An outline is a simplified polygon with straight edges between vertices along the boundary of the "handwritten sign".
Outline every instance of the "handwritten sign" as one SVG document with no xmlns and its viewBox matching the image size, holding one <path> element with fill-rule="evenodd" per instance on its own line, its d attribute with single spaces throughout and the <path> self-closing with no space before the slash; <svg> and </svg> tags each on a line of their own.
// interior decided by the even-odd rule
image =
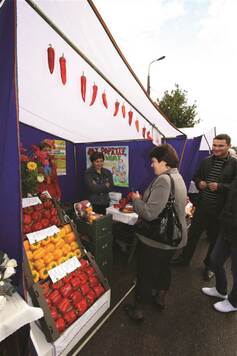
<svg viewBox="0 0 237 356">
<path fill-rule="evenodd" d="M 52 226 L 38 231 L 37 231 L 27 234 L 26 235 L 28 239 L 30 244 L 35 244 L 33 243 L 38 242 L 45 239 L 46 238 L 55 234 L 61 230 L 55 225 Z"/>
<path fill-rule="evenodd" d="M 53 283 L 54 283 L 58 281 L 81 266 L 81 264 L 77 258 L 77 257 L 74 256 L 68 260 L 52 269 L 48 271 L 48 273 Z"/>
</svg>

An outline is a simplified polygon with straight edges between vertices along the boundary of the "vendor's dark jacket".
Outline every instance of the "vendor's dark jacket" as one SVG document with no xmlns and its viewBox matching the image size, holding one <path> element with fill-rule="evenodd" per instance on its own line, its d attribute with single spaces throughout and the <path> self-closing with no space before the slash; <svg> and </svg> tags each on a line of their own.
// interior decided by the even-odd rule
<svg viewBox="0 0 237 356">
<path fill-rule="evenodd" d="M 236 177 L 230 186 L 229 191 L 224 208 L 220 216 L 221 225 L 223 232 L 222 236 L 226 239 L 235 244 L 237 244 L 237 177 Z"/>
<path fill-rule="evenodd" d="M 221 175 L 218 184 L 216 209 L 216 213 L 218 216 L 223 209 L 226 199 L 230 185 L 234 179 L 237 175 L 237 160 L 229 155 L 228 155 L 223 165 Z M 197 188 L 199 189 L 198 185 L 199 185 L 200 181 L 204 180 L 205 181 L 209 175 L 214 161 L 217 158 L 213 155 L 206 158 L 202 161 L 198 170 L 194 176 L 193 179 L 195 183 Z M 201 199 L 199 199 L 198 206 L 201 206 Z M 201 197 L 201 192 L 199 194 Z"/>
<path fill-rule="evenodd" d="M 113 180 L 112 175 L 110 171 L 104 168 L 101 169 L 101 173 L 100 174 L 96 171 L 94 167 L 92 165 L 85 173 L 85 184 L 87 192 L 87 198 L 92 204 L 99 205 L 108 205 L 110 200 L 108 192 L 109 193 L 113 188 Z M 109 189 L 106 185 L 107 181 L 110 185 Z"/>
</svg>

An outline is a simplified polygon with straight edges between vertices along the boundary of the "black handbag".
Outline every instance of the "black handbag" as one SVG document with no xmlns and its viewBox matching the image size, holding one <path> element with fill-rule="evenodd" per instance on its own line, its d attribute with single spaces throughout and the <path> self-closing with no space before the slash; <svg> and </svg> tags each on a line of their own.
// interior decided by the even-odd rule
<svg viewBox="0 0 237 356">
<path fill-rule="evenodd" d="M 171 180 L 171 190 L 169 198 L 167 203 L 165 207 L 158 217 L 158 218 L 152 221 L 147 221 L 141 218 L 140 217 L 135 225 L 134 224 L 135 231 L 143 236 L 158 242 L 168 245 L 172 247 L 177 247 L 182 239 L 182 227 L 177 214 L 175 206 L 175 190 L 174 185 L 173 178 L 168 174 Z M 150 191 L 147 200 L 148 200 L 151 193 Z"/>
</svg>

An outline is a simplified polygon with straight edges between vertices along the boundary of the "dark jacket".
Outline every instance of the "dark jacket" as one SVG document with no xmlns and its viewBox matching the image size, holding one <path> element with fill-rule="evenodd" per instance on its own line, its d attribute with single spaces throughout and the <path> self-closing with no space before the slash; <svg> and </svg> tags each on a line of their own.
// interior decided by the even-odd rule
<svg viewBox="0 0 237 356">
<path fill-rule="evenodd" d="M 112 173 L 108 170 L 104 168 L 101 169 L 101 174 L 100 174 L 95 170 L 93 166 L 92 165 L 85 173 L 85 182 L 87 193 L 87 198 L 92 204 L 99 205 L 108 205 L 110 200 L 108 192 L 109 193 L 113 188 L 113 182 Z M 109 183 L 109 189 L 106 185 L 106 183 Z"/>
<path fill-rule="evenodd" d="M 230 185 L 234 179 L 237 175 L 237 160 L 229 155 L 228 155 L 225 162 L 224 161 L 222 172 L 218 183 L 217 198 L 217 204 L 216 213 L 219 215 L 224 206 Z M 214 161 L 217 158 L 213 155 L 206 158 L 201 162 L 200 166 L 195 175 L 193 179 L 198 189 L 199 189 L 198 185 L 200 181 L 204 180 L 205 181 L 209 175 Z M 199 199 L 198 205 L 200 205 L 201 199 Z M 201 198 L 201 191 L 199 194 Z"/>
<path fill-rule="evenodd" d="M 231 242 L 233 242 L 237 245 L 237 177 L 236 177 L 230 186 L 229 191 L 224 208 L 222 212 L 220 217 L 221 223 L 221 228 L 222 226 L 224 232 L 223 237 Z"/>
</svg>

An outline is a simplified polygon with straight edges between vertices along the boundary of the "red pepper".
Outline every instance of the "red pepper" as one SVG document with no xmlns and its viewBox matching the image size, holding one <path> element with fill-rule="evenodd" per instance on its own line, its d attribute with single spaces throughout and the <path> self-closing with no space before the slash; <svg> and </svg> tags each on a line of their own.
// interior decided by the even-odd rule
<svg viewBox="0 0 237 356">
<path fill-rule="evenodd" d="M 139 123 L 138 118 L 135 122 L 135 126 L 138 133 L 139 131 Z"/>
<path fill-rule="evenodd" d="M 65 323 L 64 319 L 62 318 L 58 318 L 60 319 L 57 319 L 55 323 L 56 325 L 56 327 L 59 332 L 63 332 L 64 331 L 66 326 Z"/>
<path fill-rule="evenodd" d="M 87 302 L 85 298 L 84 298 L 74 306 L 77 308 L 79 315 L 80 316 L 85 313 L 86 309 L 87 311 L 88 306 Z"/>
<path fill-rule="evenodd" d="M 80 288 L 81 283 L 81 279 L 79 277 L 75 277 L 71 280 L 71 284 L 74 290 L 78 289 L 79 286 Z"/>
<path fill-rule="evenodd" d="M 115 103 L 115 108 L 113 116 L 116 116 L 118 113 L 120 104 L 117 100 Z"/>
<path fill-rule="evenodd" d="M 73 277 L 72 273 L 69 274 L 64 277 L 63 277 L 62 281 L 65 283 L 67 283 L 71 281 Z"/>
<path fill-rule="evenodd" d="M 80 278 L 81 282 L 81 284 L 87 283 L 86 282 L 88 279 L 88 277 L 86 273 L 84 272 L 80 272 L 80 274 L 79 272 L 77 276 Z"/>
<path fill-rule="evenodd" d="M 87 82 L 86 78 L 84 74 L 84 71 L 83 74 L 81 76 L 81 95 L 84 102 L 85 102 L 86 98 L 86 82 Z"/>
<path fill-rule="evenodd" d="M 54 290 L 62 288 L 64 284 L 62 280 L 59 281 L 55 283 L 52 283 L 51 287 L 53 288 L 51 289 L 56 289 Z"/>
<path fill-rule="evenodd" d="M 98 285 L 93 288 L 93 289 L 95 293 L 97 298 L 101 296 L 105 291 L 101 284 L 98 284 Z"/>
<path fill-rule="evenodd" d="M 43 207 L 46 209 L 51 209 L 49 208 L 53 207 L 53 202 L 50 200 L 45 201 L 43 203 Z"/>
<path fill-rule="evenodd" d="M 91 306 L 94 302 L 96 298 L 96 295 L 94 291 L 92 290 L 90 290 L 86 296 L 87 301 L 89 306 Z"/>
<path fill-rule="evenodd" d="M 45 300 L 49 307 L 53 305 L 52 304 L 51 300 L 47 297 L 45 297 Z"/>
<path fill-rule="evenodd" d="M 58 313 L 56 309 L 57 308 L 50 308 L 50 312 L 53 319 L 56 320 L 58 319 L 60 315 Z"/>
<path fill-rule="evenodd" d="M 59 59 L 60 67 L 61 79 L 63 84 L 65 85 L 66 81 L 66 60 L 63 54 L 62 55 Z"/>
<path fill-rule="evenodd" d="M 81 284 L 80 288 L 82 295 L 85 296 L 90 290 L 90 288 L 88 284 L 86 283 L 82 285 Z"/>
<path fill-rule="evenodd" d="M 131 110 L 128 112 L 129 122 L 129 126 L 131 126 L 133 117 L 133 113 Z"/>
<path fill-rule="evenodd" d="M 152 138 L 150 134 L 150 131 L 148 131 L 147 134 L 147 138 L 148 140 L 152 140 Z"/>
<path fill-rule="evenodd" d="M 80 268 L 82 268 L 82 269 L 89 265 L 89 262 L 83 258 L 81 258 L 80 261 L 81 265 Z"/>
<path fill-rule="evenodd" d="M 126 113 L 126 109 L 124 104 L 123 102 L 122 109 L 122 114 L 124 119 L 125 119 Z"/>
<path fill-rule="evenodd" d="M 146 131 L 146 127 L 143 127 L 142 131 L 142 135 L 144 139 L 145 137 Z"/>
<path fill-rule="evenodd" d="M 62 311 L 63 315 L 65 313 L 71 309 L 71 305 L 68 299 L 67 298 L 63 298 L 57 306 L 61 313 Z"/>
<path fill-rule="evenodd" d="M 99 283 L 98 279 L 94 276 L 89 276 L 89 283 L 91 287 L 93 287 L 99 284 Z"/>
<path fill-rule="evenodd" d="M 53 207 L 50 211 L 52 217 L 53 216 L 57 216 L 57 209 Z"/>
<path fill-rule="evenodd" d="M 82 294 L 78 291 L 76 291 L 71 295 L 71 299 L 74 305 L 75 305 L 83 299 L 83 298 Z"/>
<path fill-rule="evenodd" d="M 77 316 L 74 310 L 73 309 L 64 314 L 64 317 L 68 325 L 71 325 L 77 318 Z"/>
<path fill-rule="evenodd" d="M 92 275 L 95 274 L 96 271 L 95 270 L 92 266 L 88 266 L 85 270 L 85 271 L 88 275 Z"/>
<path fill-rule="evenodd" d="M 90 105 L 91 107 L 93 105 L 95 101 L 97 96 L 98 88 L 96 84 L 94 82 L 93 88 L 92 97 Z"/>
<path fill-rule="evenodd" d="M 34 205 L 34 210 L 37 211 L 39 211 L 43 209 L 43 204 L 39 204 L 35 206 Z"/>
<path fill-rule="evenodd" d="M 66 298 L 70 296 L 73 291 L 72 287 L 70 283 L 65 284 L 63 287 L 61 287 L 60 291 L 64 298 L 65 296 Z"/>
<path fill-rule="evenodd" d="M 54 290 L 51 294 L 50 292 L 49 298 L 54 305 L 59 305 L 57 304 L 61 301 L 62 297 L 58 290 Z"/>
<path fill-rule="evenodd" d="M 50 43 L 49 46 L 47 50 L 48 58 L 48 65 L 50 73 L 52 74 L 54 70 L 55 60 L 55 53 L 54 49 Z"/>
<path fill-rule="evenodd" d="M 106 108 L 107 109 L 108 108 L 108 104 L 106 96 L 106 94 L 104 91 L 102 95 L 102 100 L 104 105 Z"/>
</svg>

